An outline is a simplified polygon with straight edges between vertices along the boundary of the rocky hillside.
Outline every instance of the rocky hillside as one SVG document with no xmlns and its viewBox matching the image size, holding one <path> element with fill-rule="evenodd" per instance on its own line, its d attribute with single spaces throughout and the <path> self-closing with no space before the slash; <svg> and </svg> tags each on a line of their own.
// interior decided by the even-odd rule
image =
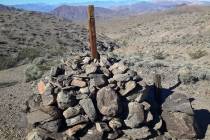
<svg viewBox="0 0 210 140">
<path fill-rule="evenodd" d="M 62 56 L 66 54 L 70 54 L 73 52 L 84 52 L 88 50 L 87 35 L 87 29 L 83 27 L 77 25 L 73 23 L 53 16 L 48 14 L 44 14 L 35 12 L 29 12 L 13 9 L 3 6 L 1 6 L 0 19 L 0 58 L 1 62 L 0 65 L 0 69 L 8 68 L 23 62 L 23 60 L 27 62 L 37 57 L 42 56 L 54 57 L 55 56 Z M 98 45 L 99 51 L 109 50 L 110 52 L 114 47 L 118 46 L 107 37 L 98 35 Z"/>
<path fill-rule="evenodd" d="M 81 21 L 87 20 L 87 7 L 85 6 L 73 6 L 64 5 L 60 6 L 53 10 L 51 13 L 59 17 L 63 17 L 63 18 L 75 21 L 76 19 L 76 21 L 81 20 L 79 21 L 83 20 Z M 105 8 L 97 7 L 95 9 L 95 16 L 98 18 L 105 18 L 113 16 L 115 13 L 115 11 Z"/>
</svg>

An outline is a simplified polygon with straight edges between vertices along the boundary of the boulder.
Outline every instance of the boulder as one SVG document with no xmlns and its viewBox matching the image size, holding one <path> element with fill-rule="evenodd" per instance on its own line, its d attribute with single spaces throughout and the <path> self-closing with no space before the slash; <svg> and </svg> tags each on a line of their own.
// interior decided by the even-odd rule
<svg viewBox="0 0 210 140">
<path fill-rule="evenodd" d="M 89 87 L 84 87 L 86 88 L 80 88 L 80 93 L 85 94 L 89 94 L 90 92 L 90 91 Z"/>
<path fill-rule="evenodd" d="M 103 88 L 98 91 L 96 99 L 97 99 L 97 106 L 101 114 L 108 116 L 112 116 L 112 117 L 117 115 L 118 114 L 120 109 L 119 100 L 118 94 L 112 89 L 109 87 L 105 87 Z"/>
<path fill-rule="evenodd" d="M 145 119 L 143 105 L 139 104 L 141 103 L 134 102 L 130 102 L 128 105 L 128 109 L 129 113 L 125 121 L 124 121 L 126 125 L 127 126 L 132 128 L 136 128 L 140 126 L 139 125 L 143 123 Z"/>
<path fill-rule="evenodd" d="M 191 104 L 189 100 L 186 95 L 178 93 L 175 92 L 166 99 L 162 106 L 162 110 L 166 111 L 175 112 L 179 112 L 186 113 L 190 115 L 193 115 L 194 114 L 193 110 L 191 106 Z"/>
<path fill-rule="evenodd" d="M 179 139 L 192 139 L 196 138 L 196 134 L 197 136 L 194 126 L 195 126 L 194 117 L 185 113 L 179 112 L 173 112 L 163 111 L 162 114 L 163 120 L 165 121 L 167 130 L 171 136 L 176 138 Z"/>
<path fill-rule="evenodd" d="M 136 140 L 141 139 L 145 139 L 149 137 L 150 135 L 151 137 L 151 131 L 150 133 L 149 128 L 145 127 L 141 127 L 143 128 L 136 128 L 124 130 L 123 131 L 129 138 L 130 139 Z"/>
<path fill-rule="evenodd" d="M 89 118 L 92 122 L 97 118 L 97 114 L 93 103 L 91 99 L 89 98 L 84 99 L 80 100 L 79 104 L 80 104 Z"/>
</svg>

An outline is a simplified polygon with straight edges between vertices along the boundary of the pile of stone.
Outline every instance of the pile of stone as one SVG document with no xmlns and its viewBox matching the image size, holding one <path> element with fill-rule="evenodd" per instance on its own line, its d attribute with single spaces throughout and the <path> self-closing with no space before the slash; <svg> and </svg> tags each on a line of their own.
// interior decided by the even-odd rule
<svg viewBox="0 0 210 140">
<path fill-rule="evenodd" d="M 148 97 L 151 97 L 148 87 L 139 75 L 135 71 L 131 70 L 121 61 L 111 58 L 102 55 L 99 60 L 93 60 L 87 55 L 85 55 L 64 61 L 61 65 L 52 68 L 50 74 L 38 83 L 38 92 L 40 93 L 33 96 L 27 101 L 27 117 L 30 130 L 33 130 L 27 135 L 27 140 L 48 139 L 70 140 L 75 139 L 88 140 L 92 139 L 96 140 L 109 139 L 147 139 L 159 136 L 165 131 L 162 118 L 154 106 L 154 101 L 149 100 Z M 163 112 L 163 116 L 166 117 L 166 124 L 173 124 L 168 127 L 170 135 L 176 134 L 173 130 L 174 126 L 181 127 L 187 130 L 177 134 L 180 135 L 183 139 L 183 133 L 187 132 L 191 133 L 194 128 L 189 124 L 187 124 L 190 118 L 190 123 L 192 118 L 187 117 L 187 121 L 185 121 L 186 115 L 182 114 L 183 118 L 179 118 L 179 122 L 176 122 L 176 115 L 170 111 L 173 110 L 179 115 L 181 111 L 185 111 L 190 103 L 182 102 L 185 107 L 183 110 L 179 110 L 177 106 L 171 107 L 167 104 Z M 183 125 L 178 125 L 180 121 Z M 193 137 L 196 137 L 192 134 L 189 134 Z M 194 112 L 186 112 L 190 114 Z"/>
</svg>

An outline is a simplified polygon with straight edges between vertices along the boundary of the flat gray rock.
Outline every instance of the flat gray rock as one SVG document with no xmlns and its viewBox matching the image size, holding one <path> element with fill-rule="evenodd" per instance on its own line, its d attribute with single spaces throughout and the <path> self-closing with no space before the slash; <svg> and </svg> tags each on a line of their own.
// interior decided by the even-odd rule
<svg viewBox="0 0 210 140">
<path fill-rule="evenodd" d="M 192 139 L 196 138 L 196 134 L 197 136 L 194 126 L 195 126 L 194 117 L 185 113 L 179 112 L 171 112 L 163 111 L 162 114 L 163 120 L 164 120 L 166 124 L 167 130 L 172 137 L 179 139 Z"/>
<path fill-rule="evenodd" d="M 93 103 L 91 99 L 89 98 L 84 99 L 80 100 L 79 104 L 81 105 L 87 115 L 91 121 L 93 121 L 97 118 L 97 114 Z"/>
<path fill-rule="evenodd" d="M 137 140 L 140 139 L 145 139 L 150 136 L 151 136 L 151 131 L 150 133 L 149 128 L 145 127 L 141 127 L 143 128 L 138 128 L 123 130 L 123 132 L 131 139 Z"/>
<path fill-rule="evenodd" d="M 162 110 L 166 111 L 175 112 L 181 112 L 186 113 L 190 115 L 193 115 L 194 113 L 190 102 L 187 96 L 183 94 L 177 93 L 175 92 L 166 99 L 162 106 Z"/>
</svg>

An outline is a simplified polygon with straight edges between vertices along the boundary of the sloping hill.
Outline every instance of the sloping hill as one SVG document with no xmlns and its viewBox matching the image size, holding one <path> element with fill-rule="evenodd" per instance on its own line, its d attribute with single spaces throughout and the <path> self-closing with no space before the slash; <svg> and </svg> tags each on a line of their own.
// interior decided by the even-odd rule
<svg viewBox="0 0 210 140">
<path fill-rule="evenodd" d="M 73 6 L 64 5 L 60 6 L 53 10 L 51 13 L 59 17 L 63 17 L 63 18 L 75 21 L 79 20 L 83 20 L 83 21 L 87 20 L 87 6 Z M 114 15 L 115 12 L 109 9 L 99 7 L 95 7 L 95 16 L 98 18 L 102 18 L 106 17 L 106 18 L 111 16 Z"/>
<path fill-rule="evenodd" d="M 51 57 L 58 56 L 62 56 L 66 54 L 70 54 L 73 52 L 82 53 L 88 50 L 87 29 L 68 21 L 66 21 L 60 18 L 57 18 L 52 15 L 40 13 L 33 12 L 29 12 L 17 10 L 10 10 L 4 11 L 5 7 L 0 13 L 0 58 L 1 62 L 0 65 L 0 69 L 10 67 L 16 65 L 20 63 L 24 60 L 31 60 L 39 56 L 45 56 L 47 55 Z M 99 51 L 112 51 L 113 47 L 119 47 L 108 38 L 104 36 L 98 35 L 97 38 L 98 47 Z"/>
</svg>

